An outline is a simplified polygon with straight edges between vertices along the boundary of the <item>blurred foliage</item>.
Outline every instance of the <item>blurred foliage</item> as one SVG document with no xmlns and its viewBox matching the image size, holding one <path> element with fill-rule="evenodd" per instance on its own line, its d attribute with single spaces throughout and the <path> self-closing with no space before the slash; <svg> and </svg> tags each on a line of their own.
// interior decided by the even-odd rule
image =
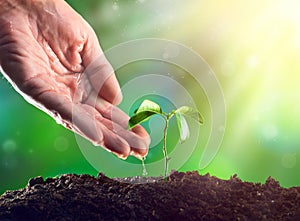
<svg viewBox="0 0 300 221">
<path fill-rule="evenodd" d="M 285 1 L 281 0 L 269 1 L 239 1 L 235 0 L 223 1 L 186 1 L 172 0 L 162 1 L 154 0 L 102 1 L 90 0 L 83 1 L 70 0 L 66 1 L 87 20 L 96 31 L 104 51 L 115 45 L 129 40 L 147 37 L 155 37 L 173 40 L 192 48 L 206 60 L 214 71 L 223 89 L 227 107 L 227 121 L 224 140 L 221 148 L 213 162 L 199 173 L 210 173 L 224 179 L 236 173 L 245 181 L 264 182 L 268 176 L 272 176 L 280 181 L 286 187 L 300 185 L 299 168 L 300 140 L 299 136 L 300 126 L 300 91 L 299 87 L 300 77 L 300 3 L 295 0 Z M 48 116 L 24 101 L 5 80 L 0 80 L 0 192 L 24 186 L 28 179 L 33 176 L 53 176 L 64 173 L 87 173 L 96 175 L 97 171 L 87 162 L 80 152 L 73 134 L 57 124 Z M 180 170 L 197 170 L 202 150 L 204 144 L 200 142 L 199 147 L 190 159 Z M 121 85 L 137 73 L 130 66 L 116 72 Z M 189 80 L 190 87 L 192 91 L 193 82 Z"/>
</svg>

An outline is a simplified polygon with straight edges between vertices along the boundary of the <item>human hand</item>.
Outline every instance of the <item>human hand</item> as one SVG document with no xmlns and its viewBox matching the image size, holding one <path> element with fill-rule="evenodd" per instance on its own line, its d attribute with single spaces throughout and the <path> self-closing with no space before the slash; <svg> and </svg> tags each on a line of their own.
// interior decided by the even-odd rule
<svg viewBox="0 0 300 221">
<path fill-rule="evenodd" d="M 81 135 L 89 140 L 96 146 L 101 146 L 123 158 L 126 158 L 130 154 L 140 158 L 147 154 L 150 140 L 149 136 L 143 127 L 139 126 L 135 127 L 131 131 L 127 130 L 127 124 L 129 117 L 116 106 L 122 99 L 120 88 L 112 68 L 104 56 L 96 36 L 92 28 L 63 0 L 5 0 L 0 3 L 0 66 L 4 75 L 18 92 L 29 102 L 50 115 L 67 128 Z"/>
</svg>

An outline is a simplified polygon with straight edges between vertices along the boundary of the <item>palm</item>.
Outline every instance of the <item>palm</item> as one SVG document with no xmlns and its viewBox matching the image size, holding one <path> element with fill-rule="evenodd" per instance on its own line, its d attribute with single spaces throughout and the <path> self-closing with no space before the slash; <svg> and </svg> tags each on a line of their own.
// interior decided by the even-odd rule
<svg viewBox="0 0 300 221">
<path fill-rule="evenodd" d="M 11 16 L 1 20 L 2 28 L 0 32 L 0 53 L 1 65 L 4 71 L 28 101 L 49 114 L 66 127 L 78 133 L 87 138 L 95 144 L 100 145 L 112 151 L 122 157 L 126 157 L 131 152 L 137 156 L 146 154 L 149 142 L 147 133 L 140 127 L 135 128 L 132 132 L 126 130 L 128 116 L 112 104 L 119 102 L 119 95 L 118 85 L 111 67 L 102 55 L 96 36 L 88 24 L 65 3 L 60 2 L 59 12 L 54 3 L 44 10 L 36 9 L 36 14 L 24 16 L 22 9 Z M 99 58 L 96 65 L 92 66 L 94 58 Z"/>
</svg>

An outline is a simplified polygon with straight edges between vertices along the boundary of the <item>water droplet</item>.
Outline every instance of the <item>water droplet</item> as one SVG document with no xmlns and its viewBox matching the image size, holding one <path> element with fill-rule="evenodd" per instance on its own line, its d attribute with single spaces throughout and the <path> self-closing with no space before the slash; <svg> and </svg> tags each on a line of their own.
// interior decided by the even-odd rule
<svg viewBox="0 0 300 221">
<path fill-rule="evenodd" d="M 6 140 L 2 145 L 2 148 L 4 152 L 9 153 L 11 153 L 15 151 L 17 147 L 16 142 L 14 140 L 10 139 Z"/>
<path fill-rule="evenodd" d="M 144 157 L 141 159 L 142 163 L 143 171 L 142 176 L 147 176 L 148 172 L 147 172 L 145 164 L 145 159 L 147 158 Z"/>
</svg>

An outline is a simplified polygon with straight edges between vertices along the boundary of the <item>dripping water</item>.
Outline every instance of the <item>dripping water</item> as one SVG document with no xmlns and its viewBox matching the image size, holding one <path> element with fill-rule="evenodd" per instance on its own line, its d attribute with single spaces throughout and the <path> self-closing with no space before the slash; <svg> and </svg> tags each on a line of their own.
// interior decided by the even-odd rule
<svg viewBox="0 0 300 221">
<path fill-rule="evenodd" d="M 142 176 L 147 176 L 148 172 L 147 172 L 145 164 L 145 159 L 147 158 L 144 157 L 141 159 L 142 163 L 143 171 Z"/>
</svg>

